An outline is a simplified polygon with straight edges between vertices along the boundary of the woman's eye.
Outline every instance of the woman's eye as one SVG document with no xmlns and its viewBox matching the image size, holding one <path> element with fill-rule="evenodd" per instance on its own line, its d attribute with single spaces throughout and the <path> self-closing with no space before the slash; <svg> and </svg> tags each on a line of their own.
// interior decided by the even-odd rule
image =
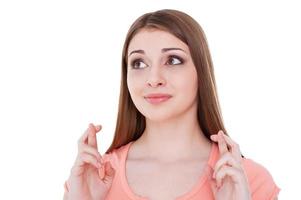
<svg viewBox="0 0 301 200">
<path fill-rule="evenodd" d="M 134 69 L 138 69 L 145 68 L 147 66 L 144 62 L 143 64 L 143 61 L 141 59 L 135 60 L 132 62 L 131 63 L 131 67 Z"/>
<path fill-rule="evenodd" d="M 183 64 L 183 60 L 180 58 L 176 56 L 170 56 L 168 59 L 167 64 L 172 65 L 176 65 Z"/>
</svg>

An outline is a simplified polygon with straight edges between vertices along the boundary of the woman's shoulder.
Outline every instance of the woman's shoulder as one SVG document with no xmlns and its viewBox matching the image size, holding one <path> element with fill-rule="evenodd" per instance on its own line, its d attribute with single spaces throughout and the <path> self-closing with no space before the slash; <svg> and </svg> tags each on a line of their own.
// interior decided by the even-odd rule
<svg viewBox="0 0 301 200">
<path fill-rule="evenodd" d="M 125 157 L 127 153 L 129 147 L 132 142 L 127 143 L 119 147 L 114 149 L 110 152 L 104 154 L 102 157 L 103 162 L 110 162 L 115 170 L 116 169 L 117 169 L 123 159 L 125 159 Z"/>
<path fill-rule="evenodd" d="M 242 164 L 248 179 L 250 190 L 252 194 L 253 199 L 275 199 L 275 198 L 278 194 L 280 190 L 280 188 L 276 185 L 270 172 L 261 164 L 249 158 L 243 158 L 243 160 Z"/>
</svg>

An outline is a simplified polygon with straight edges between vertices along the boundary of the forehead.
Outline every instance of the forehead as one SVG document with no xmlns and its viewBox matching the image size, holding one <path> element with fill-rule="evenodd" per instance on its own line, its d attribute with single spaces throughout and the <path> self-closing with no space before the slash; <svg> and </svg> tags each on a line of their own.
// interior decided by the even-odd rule
<svg viewBox="0 0 301 200">
<path fill-rule="evenodd" d="M 155 29 L 142 29 L 133 37 L 129 44 L 128 51 L 128 53 L 134 50 L 140 49 L 142 50 L 146 50 L 147 52 L 147 49 L 152 50 L 156 50 L 161 51 L 162 48 L 166 48 L 175 47 L 181 48 L 187 52 L 189 52 L 189 49 L 187 45 L 179 39 L 172 34 L 166 31 Z"/>
</svg>

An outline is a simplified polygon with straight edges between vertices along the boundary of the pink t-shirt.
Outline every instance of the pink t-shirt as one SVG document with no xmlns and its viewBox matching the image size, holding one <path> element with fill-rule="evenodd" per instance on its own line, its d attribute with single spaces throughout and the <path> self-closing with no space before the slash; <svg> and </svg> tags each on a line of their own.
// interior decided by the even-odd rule
<svg viewBox="0 0 301 200">
<path fill-rule="evenodd" d="M 129 142 L 129 143 L 119 148 L 112 151 L 111 153 L 102 155 L 105 162 L 110 162 L 112 166 L 116 171 L 111 188 L 105 200 L 115 200 L 119 199 L 126 200 L 147 200 L 149 199 L 139 196 L 132 191 L 127 181 L 125 173 L 125 165 L 129 148 L 133 142 Z M 243 166 L 247 176 L 249 184 L 249 188 L 251 192 L 253 200 L 272 200 L 279 194 L 280 188 L 275 184 L 271 175 L 266 168 L 250 159 L 243 158 Z M 210 155 L 207 164 L 209 167 L 206 168 L 203 173 L 199 178 L 196 184 L 188 191 L 184 194 L 176 198 L 176 200 L 198 200 L 200 199 L 213 200 L 214 198 L 211 188 L 210 181 L 210 177 L 212 177 L 212 170 L 219 157 L 219 152 L 218 147 L 216 143 L 212 143 Z M 65 186 L 65 191 L 68 192 L 68 182 Z"/>
</svg>

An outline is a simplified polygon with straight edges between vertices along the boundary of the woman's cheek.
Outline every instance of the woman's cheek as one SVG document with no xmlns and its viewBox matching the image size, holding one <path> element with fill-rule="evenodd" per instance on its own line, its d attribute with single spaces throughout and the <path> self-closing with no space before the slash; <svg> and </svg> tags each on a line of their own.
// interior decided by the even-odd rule
<svg viewBox="0 0 301 200">
<path fill-rule="evenodd" d="M 142 77 L 140 77 L 130 74 L 132 75 L 129 75 L 127 82 L 129 91 L 132 97 L 133 98 L 137 98 L 138 96 L 142 97 L 143 93 L 144 81 L 143 83 Z"/>
</svg>

